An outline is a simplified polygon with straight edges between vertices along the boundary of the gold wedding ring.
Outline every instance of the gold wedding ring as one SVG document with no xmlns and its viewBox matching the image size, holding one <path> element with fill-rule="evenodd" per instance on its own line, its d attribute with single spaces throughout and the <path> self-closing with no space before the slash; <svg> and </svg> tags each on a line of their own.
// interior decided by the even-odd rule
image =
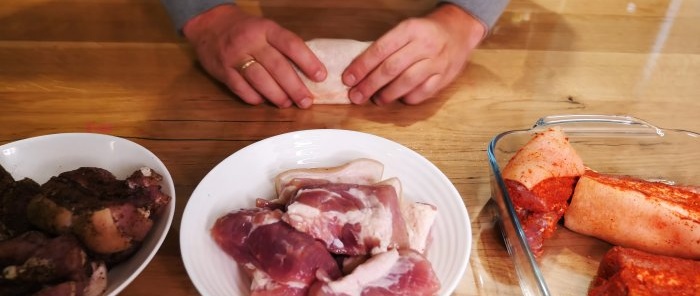
<svg viewBox="0 0 700 296">
<path fill-rule="evenodd" d="M 258 62 L 254 59 L 250 59 L 242 63 L 238 68 L 239 73 L 241 73 L 247 68 L 256 63 Z"/>
</svg>

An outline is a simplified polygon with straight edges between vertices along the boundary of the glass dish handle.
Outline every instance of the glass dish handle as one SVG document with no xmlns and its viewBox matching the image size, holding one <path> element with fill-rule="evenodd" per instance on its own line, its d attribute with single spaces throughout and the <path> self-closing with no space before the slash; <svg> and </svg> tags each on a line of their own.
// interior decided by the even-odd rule
<svg viewBox="0 0 700 296">
<path fill-rule="evenodd" d="M 648 122 L 638 118 L 626 115 L 607 115 L 585 114 L 581 115 L 571 114 L 566 115 L 552 115 L 539 118 L 534 125 L 532 129 L 539 129 L 554 125 L 576 125 L 580 126 L 607 125 L 619 125 L 628 128 L 632 127 L 641 129 L 645 133 L 654 133 L 660 136 L 664 136 L 664 130 Z"/>
</svg>

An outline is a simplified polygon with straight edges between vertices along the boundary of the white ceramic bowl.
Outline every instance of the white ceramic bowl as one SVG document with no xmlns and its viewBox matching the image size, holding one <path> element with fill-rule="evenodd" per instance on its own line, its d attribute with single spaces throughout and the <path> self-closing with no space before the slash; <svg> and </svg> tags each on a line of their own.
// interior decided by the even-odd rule
<svg viewBox="0 0 700 296">
<path fill-rule="evenodd" d="M 180 233 L 180 245 L 184 263 L 189 275 L 199 292 L 204 295 L 249 295 L 249 280 L 241 272 L 232 258 L 224 253 L 211 238 L 210 230 L 216 219 L 233 210 L 255 207 L 255 198 L 273 196 L 273 176 L 285 170 L 295 168 L 336 166 L 357 158 L 371 158 L 384 163 L 384 178 L 398 177 L 402 184 L 404 197 L 409 200 L 431 203 L 439 209 L 433 231 L 433 242 L 427 251 L 428 257 L 442 285 L 440 295 L 450 295 L 457 286 L 466 269 L 470 254 L 472 234 L 467 211 L 460 195 L 448 178 L 428 160 L 409 148 L 384 138 L 369 134 L 346 130 L 326 129 L 300 131 L 283 134 L 259 141 L 236 152 L 217 165 L 198 185 L 189 200 L 183 215 Z"/>
<path fill-rule="evenodd" d="M 124 179 L 140 168 L 146 166 L 151 168 L 163 177 L 162 186 L 162 191 L 172 197 L 171 201 L 162 214 L 155 222 L 151 231 L 145 239 L 141 247 L 132 257 L 109 270 L 106 295 L 116 295 L 126 287 L 147 265 L 160 247 L 171 225 L 175 209 L 175 188 L 169 172 L 160 159 L 144 147 L 123 138 L 99 134 L 83 133 L 64 133 L 36 137 L 20 140 L 0 146 L 0 164 L 17 180 L 28 177 L 40 184 L 45 183 L 51 177 L 63 172 L 87 166 L 103 168 L 111 172 L 119 179 Z"/>
</svg>

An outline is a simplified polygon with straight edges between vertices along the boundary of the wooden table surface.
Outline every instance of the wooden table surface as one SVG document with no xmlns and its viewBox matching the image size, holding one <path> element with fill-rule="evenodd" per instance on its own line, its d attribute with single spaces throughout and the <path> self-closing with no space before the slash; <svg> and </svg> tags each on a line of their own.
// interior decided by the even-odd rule
<svg viewBox="0 0 700 296">
<path fill-rule="evenodd" d="M 509 258 L 488 210 L 490 190 L 486 148 L 491 138 L 502 131 L 530 127 L 541 116 L 556 114 L 629 114 L 663 127 L 700 131 L 700 0 L 575 1 L 557 0 L 513 0 L 487 40 L 478 48 L 465 72 L 439 96 L 422 105 L 315 106 L 305 110 L 246 105 L 199 69 L 190 46 L 177 35 L 158 0 L 4 0 L 0 6 L 0 145 L 32 136 L 66 132 L 90 132 L 111 134 L 137 142 L 155 153 L 166 164 L 176 183 L 177 209 L 168 237 L 148 267 L 123 291 L 123 295 L 197 295 L 181 260 L 178 242 L 181 215 L 191 193 L 208 171 L 232 153 L 259 140 L 290 131 L 319 128 L 340 128 L 375 134 L 407 146 L 426 157 L 447 175 L 463 198 L 471 220 L 473 241 L 470 264 L 454 295 L 517 295 L 521 293 Z M 307 39 L 317 37 L 374 39 L 404 17 L 422 13 L 432 5 L 429 1 L 403 1 L 261 0 L 238 2 L 248 10 L 272 18 Z"/>
</svg>

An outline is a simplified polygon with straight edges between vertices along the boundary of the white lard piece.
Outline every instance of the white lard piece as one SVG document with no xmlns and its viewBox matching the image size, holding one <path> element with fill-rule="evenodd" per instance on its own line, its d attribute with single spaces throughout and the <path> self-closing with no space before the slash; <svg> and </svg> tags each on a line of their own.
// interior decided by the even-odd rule
<svg viewBox="0 0 700 296">
<path fill-rule="evenodd" d="M 350 104 L 351 102 L 348 96 L 349 87 L 344 84 L 341 77 L 342 73 L 353 60 L 368 47 L 372 43 L 348 39 L 314 39 L 306 42 L 307 45 L 325 66 L 328 74 L 326 79 L 321 82 L 315 82 L 307 78 L 304 74 L 297 70 L 302 80 L 311 92 L 314 98 L 314 104 Z"/>
</svg>

